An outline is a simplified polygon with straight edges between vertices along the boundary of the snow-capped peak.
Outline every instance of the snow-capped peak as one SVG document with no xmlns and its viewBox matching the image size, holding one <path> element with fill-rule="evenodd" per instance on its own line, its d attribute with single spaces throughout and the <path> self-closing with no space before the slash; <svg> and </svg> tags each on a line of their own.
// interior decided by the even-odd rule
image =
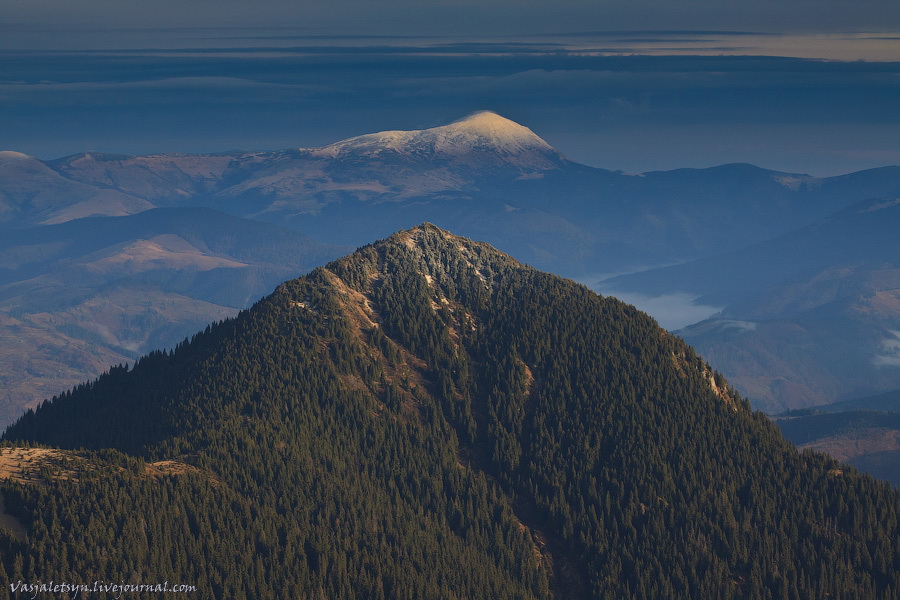
<svg viewBox="0 0 900 600">
<path fill-rule="evenodd" d="M 508 163 L 539 168 L 552 168 L 560 158 L 559 153 L 530 129 L 490 111 L 480 111 L 448 125 L 428 129 L 408 131 L 388 131 L 355 137 L 313 151 L 315 155 L 332 158 L 347 154 L 372 156 L 389 153 L 435 157 L 451 157 L 464 160 L 468 157 L 482 161 L 489 155 Z"/>
<path fill-rule="evenodd" d="M 528 128 L 503 117 L 491 111 L 481 111 L 468 116 L 449 125 L 425 131 L 432 132 L 437 140 L 451 147 L 462 145 L 480 146 L 485 144 L 510 152 L 515 152 L 527 149 L 541 149 L 547 151 L 553 151 L 552 147 Z"/>
</svg>

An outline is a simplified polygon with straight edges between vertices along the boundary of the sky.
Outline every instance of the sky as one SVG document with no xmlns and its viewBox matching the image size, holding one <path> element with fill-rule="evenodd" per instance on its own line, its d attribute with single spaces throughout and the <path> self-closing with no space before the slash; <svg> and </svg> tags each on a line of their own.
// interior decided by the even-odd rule
<svg viewBox="0 0 900 600">
<path fill-rule="evenodd" d="M 687 29 L 795 32 L 890 31 L 900 18 L 900 8 L 894 0 L 755 0 L 751 2 L 711 0 L 557 0 L 551 3 L 541 0 L 387 0 L 332 0 L 325 2 L 306 0 L 84 0 L 65 2 L 58 0 L 4 0 L 4 20 L 11 24 L 29 24 L 37 26 L 127 28 L 164 27 L 254 27 L 331 28 L 332 32 L 406 34 L 413 31 L 430 35 L 486 35 L 525 34 L 537 31 L 634 30 Z"/>
<path fill-rule="evenodd" d="M 0 149 L 20 151 L 48 160 L 88 150 L 125 154 L 169 152 L 197 153 L 321 146 L 350 136 L 388 129 L 418 129 L 445 124 L 477 110 L 493 110 L 534 130 L 572 160 L 603 168 L 635 172 L 747 162 L 782 171 L 828 176 L 900 162 L 900 2 L 875 0 L 854 2 L 832 0 L 737 3 L 707 0 L 688 2 L 565 0 L 560 2 L 341 0 L 327 3 L 229 0 L 79 0 L 4 0 L 0 23 Z"/>
</svg>

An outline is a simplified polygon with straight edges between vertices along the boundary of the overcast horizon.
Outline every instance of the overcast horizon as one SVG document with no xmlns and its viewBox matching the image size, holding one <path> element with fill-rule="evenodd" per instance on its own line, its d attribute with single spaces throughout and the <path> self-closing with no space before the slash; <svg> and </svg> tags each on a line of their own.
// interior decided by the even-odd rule
<svg viewBox="0 0 900 600">
<path fill-rule="evenodd" d="M 376 4 L 365 0 L 335 0 L 325 3 L 302 0 L 231 0 L 225 3 L 214 0 L 161 0 L 151 3 L 134 0 L 82 0 L 77 3 L 60 3 L 54 0 L 7 0 L 1 22 L 38 27 L 79 27 L 115 29 L 149 27 L 282 27 L 330 30 L 335 33 L 407 35 L 411 32 L 429 35 L 501 35 L 556 31 L 664 30 L 765 31 L 784 33 L 818 33 L 855 31 L 894 31 L 900 18 L 900 6 L 892 0 L 868 0 L 862 3 L 843 0 L 758 0 L 752 3 L 723 3 L 718 0 L 690 0 L 674 3 L 663 0 L 607 0 L 601 4 L 593 0 L 560 0 L 552 5 L 538 0 L 436 0 L 427 4 L 410 0 L 388 0 Z"/>
<path fill-rule="evenodd" d="M 607 169 L 640 172 L 747 162 L 767 169 L 826 176 L 900 163 L 900 6 L 880 1 L 850 7 L 841 2 L 766 2 L 742 11 L 705 0 L 678 8 L 648 0 L 637 4 L 614 2 L 602 9 L 587 1 L 570 0 L 550 9 L 529 1 L 513 12 L 511 3 L 442 2 L 427 6 L 393 0 L 377 11 L 366 3 L 344 0 L 329 7 L 281 2 L 211 4 L 205 1 L 150 6 L 94 0 L 74 6 L 12 0 L 0 23 L 0 150 L 20 151 L 46 160 L 86 151 L 134 154 L 169 152 L 202 153 L 320 146 L 352 136 L 389 129 L 419 129 L 445 124 L 478 110 L 493 110 L 532 129 L 572 160 Z"/>
</svg>

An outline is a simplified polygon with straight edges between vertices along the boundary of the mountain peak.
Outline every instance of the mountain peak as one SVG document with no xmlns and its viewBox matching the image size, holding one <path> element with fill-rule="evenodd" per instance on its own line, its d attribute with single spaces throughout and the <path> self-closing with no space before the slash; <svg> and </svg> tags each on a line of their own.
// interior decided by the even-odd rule
<svg viewBox="0 0 900 600">
<path fill-rule="evenodd" d="M 475 278 L 488 288 L 493 286 L 496 273 L 509 268 L 517 270 L 533 270 L 489 244 L 453 234 L 426 221 L 420 225 L 397 232 L 388 237 L 361 248 L 356 252 L 332 262 L 326 268 L 336 273 L 367 272 L 367 278 L 360 284 L 365 287 L 371 279 L 382 279 L 389 271 L 411 269 L 419 272 L 431 284 L 452 288 L 458 285 L 456 277 Z M 355 278 L 349 275 L 347 282 Z M 373 260 L 376 255 L 383 258 Z"/>
<path fill-rule="evenodd" d="M 424 222 L 419 225 L 403 230 L 396 232 L 381 242 L 376 242 L 376 244 L 383 243 L 398 243 L 407 246 L 425 243 L 427 239 L 454 241 L 458 244 L 465 242 L 474 244 L 478 243 L 463 237 L 455 235 L 449 231 L 441 228 L 429 222 Z M 486 246 L 488 244 L 481 243 Z"/>
<path fill-rule="evenodd" d="M 490 111 L 480 111 L 447 125 L 422 130 L 400 131 L 387 131 L 350 138 L 313 151 L 315 155 L 332 158 L 343 155 L 378 156 L 401 155 L 433 158 L 448 158 L 463 162 L 475 161 L 483 165 L 485 161 L 506 163 L 525 168 L 549 169 L 557 167 L 561 157 L 559 152 L 528 128 Z"/>
<path fill-rule="evenodd" d="M 472 136 L 482 141 L 489 141 L 498 147 L 521 146 L 537 147 L 552 150 L 550 145 L 528 128 L 491 111 L 479 111 L 452 123 L 446 126 L 435 128 L 429 131 L 440 132 L 445 135 L 456 136 Z"/>
<path fill-rule="evenodd" d="M 470 266 L 477 268 L 480 263 L 489 262 L 511 265 L 524 266 L 515 259 L 485 242 L 475 241 L 466 237 L 456 235 L 429 222 L 425 222 L 412 228 L 395 233 L 386 239 L 374 244 L 398 244 L 415 251 L 420 256 L 428 255 L 429 263 L 440 259 L 442 255 L 451 255 L 457 258 L 461 258 Z"/>
</svg>

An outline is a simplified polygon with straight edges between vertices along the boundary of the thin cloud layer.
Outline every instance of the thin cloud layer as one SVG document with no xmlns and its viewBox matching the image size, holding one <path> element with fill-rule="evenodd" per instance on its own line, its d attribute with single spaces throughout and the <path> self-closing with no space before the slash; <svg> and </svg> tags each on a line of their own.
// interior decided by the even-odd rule
<svg viewBox="0 0 900 600">
<path fill-rule="evenodd" d="M 758 56 L 671 56 L 607 54 L 584 50 L 590 33 L 550 40 L 508 39 L 493 42 L 439 39 L 345 40 L 318 38 L 314 44 L 276 46 L 265 44 L 225 46 L 221 37 L 242 37 L 247 31 L 191 30 L 184 37 L 216 39 L 210 48 L 153 48 L 94 51 L 7 51 L 0 63 L 0 102 L 6 148 L 49 159 L 86 150 L 133 154 L 170 151 L 199 152 L 323 145 L 343 138 L 386 129 L 415 129 L 444 124 L 476 110 L 490 109 L 529 126 L 571 158 L 591 165 L 634 172 L 744 161 L 779 170 L 825 175 L 900 163 L 900 113 L 895 109 L 900 90 L 900 62 L 827 61 Z M 750 39 L 756 34 L 708 32 L 657 33 L 640 39 Z M 635 39 L 635 32 L 606 36 Z"/>
<path fill-rule="evenodd" d="M 346 33 L 407 35 L 411 32 L 435 34 L 517 34 L 536 31 L 570 31 L 659 29 L 788 31 L 883 31 L 887 23 L 900 23 L 900 9 L 894 0 L 870 0 L 860 3 L 851 3 L 844 0 L 758 0 L 754 2 L 728 3 L 717 0 L 693 0 L 675 3 L 662 0 L 562 0 L 552 3 L 535 0 L 439 0 L 425 3 L 412 0 L 387 0 L 376 3 L 365 0 L 335 0 L 325 3 L 306 0 L 236 0 L 226 3 L 210 0 L 140 2 L 132 0 L 83 0 L 77 3 L 61 3 L 54 0 L 7 0 L 4 9 L 6 22 L 48 26 L 127 28 L 154 27 L 236 27 L 259 26 L 302 27 L 316 33 L 326 33 L 336 28 Z"/>
</svg>

